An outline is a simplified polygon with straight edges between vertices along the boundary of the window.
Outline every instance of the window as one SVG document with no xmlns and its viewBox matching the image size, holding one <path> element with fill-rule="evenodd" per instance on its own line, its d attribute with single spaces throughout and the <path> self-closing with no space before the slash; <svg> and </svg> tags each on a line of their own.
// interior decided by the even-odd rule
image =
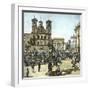
<svg viewBox="0 0 90 90">
<path fill-rule="evenodd" d="M 44 36 L 44 39 L 46 39 L 46 36 Z"/>
<path fill-rule="evenodd" d="M 43 36 L 41 36 L 41 39 L 43 39 Z"/>
<path fill-rule="evenodd" d="M 39 35 L 37 35 L 38 40 L 39 39 Z"/>
</svg>

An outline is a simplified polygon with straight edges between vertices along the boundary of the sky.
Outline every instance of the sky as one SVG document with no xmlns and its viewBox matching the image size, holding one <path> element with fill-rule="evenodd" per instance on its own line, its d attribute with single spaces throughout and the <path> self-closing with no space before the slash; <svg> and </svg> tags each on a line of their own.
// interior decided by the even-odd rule
<svg viewBox="0 0 90 90">
<path fill-rule="evenodd" d="M 43 22 L 43 26 L 46 27 L 46 22 L 48 19 L 52 21 L 52 38 L 64 38 L 66 42 L 70 39 L 70 38 L 75 32 L 74 31 L 75 27 L 80 21 L 80 15 L 70 14 L 62 14 L 58 13 L 60 14 L 50 13 L 36 13 L 28 12 L 24 12 L 24 33 L 31 33 L 32 29 L 32 21 L 31 21 L 34 17 L 37 18 L 38 21 L 42 20 Z"/>
</svg>

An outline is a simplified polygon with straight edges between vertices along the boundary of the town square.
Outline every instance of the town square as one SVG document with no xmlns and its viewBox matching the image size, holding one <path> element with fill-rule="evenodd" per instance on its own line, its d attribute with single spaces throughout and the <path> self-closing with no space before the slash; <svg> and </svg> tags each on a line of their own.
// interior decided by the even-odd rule
<svg viewBox="0 0 90 90">
<path fill-rule="evenodd" d="M 23 46 L 23 67 L 23 78 L 41 77 L 59 76 L 71 76 L 80 75 L 80 15 L 74 14 L 50 13 L 44 12 L 46 13 L 38 13 L 24 12 L 23 18 L 24 20 L 23 24 L 24 26 L 23 31 L 24 29 Z"/>
</svg>

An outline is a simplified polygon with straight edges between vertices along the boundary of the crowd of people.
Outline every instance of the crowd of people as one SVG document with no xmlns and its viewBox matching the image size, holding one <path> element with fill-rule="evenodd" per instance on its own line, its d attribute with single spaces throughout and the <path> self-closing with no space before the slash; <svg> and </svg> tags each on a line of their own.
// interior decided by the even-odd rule
<svg viewBox="0 0 90 90">
<path fill-rule="evenodd" d="M 55 50 L 57 51 L 51 52 L 37 52 L 39 51 L 30 52 L 29 54 L 25 55 L 24 60 L 25 67 L 26 66 L 31 66 L 32 70 L 33 74 L 34 73 L 34 69 L 37 64 L 38 68 L 38 72 L 40 72 L 41 68 L 41 65 L 46 64 L 48 64 L 48 72 L 52 72 L 53 65 L 54 66 L 58 67 L 57 68 L 56 71 L 60 72 L 60 66 L 59 66 L 62 62 L 62 60 L 67 60 L 65 59 L 69 58 L 73 61 L 71 63 L 73 68 L 74 67 L 77 65 L 75 64 L 80 62 L 80 53 L 78 52 L 67 52 L 63 50 L 64 51 Z M 27 67 L 27 75 L 26 73 L 27 77 L 29 75 L 29 71 Z"/>
</svg>

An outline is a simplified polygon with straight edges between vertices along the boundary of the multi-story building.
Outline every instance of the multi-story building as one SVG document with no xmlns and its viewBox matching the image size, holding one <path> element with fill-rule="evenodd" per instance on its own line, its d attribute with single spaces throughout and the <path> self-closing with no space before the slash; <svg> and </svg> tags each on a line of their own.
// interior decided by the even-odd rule
<svg viewBox="0 0 90 90">
<path fill-rule="evenodd" d="M 71 41 L 70 46 L 70 47 L 72 51 L 76 51 L 76 37 L 73 33 L 73 36 L 71 36 L 70 41 Z"/>
<path fill-rule="evenodd" d="M 48 51 L 49 49 L 49 45 L 51 42 L 51 23 L 53 23 L 49 20 L 46 21 L 46 27 L 43 26 L 43 22 L 42 21 L 38 21 L 35 17 L 32 19 L 32 29 L 30 41 L 31 43 L 31 52 L 32 50 L 43 51 Z M 36 24 L 39 23 L 39 25 Z"/>
<path fill-rule="evenodd" d="M 77 52 L 80 51 L 80 22 L 75 28 L 76 41 L 76 50 Z"/>
<path fill-rule="evenodd" d="M 30 50 L 28 51 L 32 51 L 31 52 L 35 50 L 39 51 L 40 52 L 44 51 L 48 51 L 52 49 L 54 47 L 57 51 L 57 49 L 60 50 L 64 50 L 64 38 L 56 38 L 52 39 L 51 36 L 52 22 L 51 20 L 47 20 L 46 23 L 46 27 L 43 26 L 43 22 L 41 20 L 39 21 L 34 17 L 32 20 L 32 29 L 31 33 L 27 34 L 24 34 L 24 41 L 26 45 L 28 41 L 30 45 L 30 49 L 29 47 Z"/>
</svg>

